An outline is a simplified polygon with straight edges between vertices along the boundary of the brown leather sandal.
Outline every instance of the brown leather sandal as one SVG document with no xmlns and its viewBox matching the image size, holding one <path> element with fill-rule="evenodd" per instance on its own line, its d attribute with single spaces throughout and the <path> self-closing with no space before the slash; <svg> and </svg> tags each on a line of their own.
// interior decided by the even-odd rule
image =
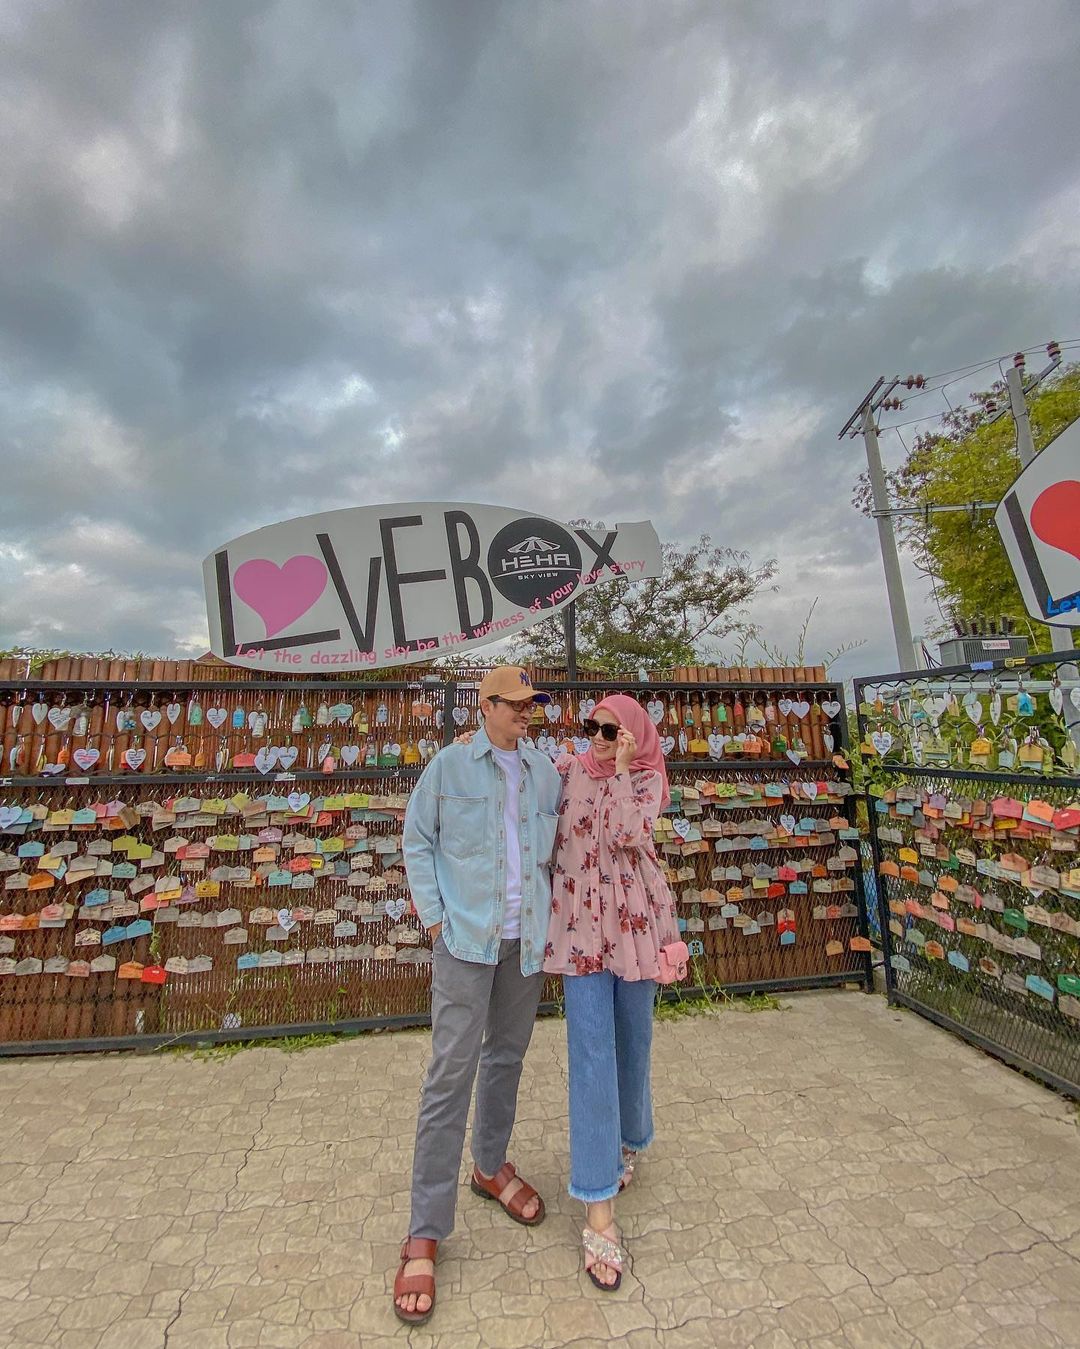
<svg viewBox="0 0 1080 1349">
<path fill-rule="evenodd" d="M 408 1261 L 418 1259 L 436 1260 L 438 1242 L 433 1239 L 408 1236 L 402 1244 L 400 1263 L 394 1282 L 393 1295 L 393 1307 L 396 1315 L 401 1321 L 411 1324 L 422 1324 L 430 1318 L 435 1308 L 435 1275 L 423 1274 L 405 1275 L 404 1268 Z M 431 1306 L 425 1311 L 408 1311 L 398 1306 L 397 1299 L 408 1294 L 425 1295 L 431 1299 Z"/>
<path fill-rule="evenodd" d="M 537 1191 L 518 1176 L 515 1167 L 507 1161 L 490 1180 L 484 1179 L 475 1166 L 470 1187 L 474 1193 L 484 1198 L 494 1199 L 515 1222 L 527 1226 L 535 1226 L 542 1222 L 545 1216 L 544 1204 Z M 499 1197 L 514 1177 L 520 1180 L 520 1188 L 504 1203 Z M 530 1218 L 523 1217 L 524 1205 L 532 1198 L 536 1198 L 538 1205 L 536 1214 Z"/>
</svg>

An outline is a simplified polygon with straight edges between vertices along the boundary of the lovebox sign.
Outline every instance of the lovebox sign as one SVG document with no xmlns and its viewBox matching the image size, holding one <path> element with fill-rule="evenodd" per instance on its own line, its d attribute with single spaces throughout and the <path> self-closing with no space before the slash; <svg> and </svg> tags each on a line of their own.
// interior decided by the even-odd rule
<svg viewBox="0 0 1080 1349">
<path fill-rule="evenodd" d="M 1073 423 L 1036 455 L 1011 486 L 994 517 L 1030 615 L 1044 622 L 1055 626 L 1080 626 L 1080 422 Z"/>
<path fill-rule="evenodd" d="M 427 660 L 510 636 L 563 608 L 587 588 L 604 581 L 653 577 L 661 574 L 661 549 L 651 522 L 624 524 L 612 529 L 582 529 L 508 508 L 454 503 L 412 503 L 351 508 L 297 518 L 253 531 L 219 548 L 203 562 L 212 651 L 230 663 L 264 671 L 291 672 L 377 668 Z"/>
</svg>

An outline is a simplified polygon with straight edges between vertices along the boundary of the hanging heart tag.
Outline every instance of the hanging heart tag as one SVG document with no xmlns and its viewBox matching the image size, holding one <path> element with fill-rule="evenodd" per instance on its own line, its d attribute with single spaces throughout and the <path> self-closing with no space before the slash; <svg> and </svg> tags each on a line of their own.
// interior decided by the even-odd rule
<svg viewBox="0 0 1080 1349">
<path fill-rule="evenodd" d="M 284 747 L 279 747 L 276 751 L 278 764 L 282 770 L 287 772 L 296 762 L 298 757 L 299 751 L 296 746 L 288 746 Z"/>
<path fill-rule="evenodd" d="M 297 921 L 290 910 L 282 908 L 278 910 L 276 916 L 278 926 L 287 934 L 297 926 Z"/>
<path fill-rule="evenodd" d="M 972 723 L 976 725 L 981 723 L 983 715 L 983 708 L 981 700 L 977 696 L 973 698 L 966 698 L 964 704 L 965 711 Z"/>
<path fill-rule="evenodd" d="M 149 732 L 155 730 L 162 720 L 162 715 L 160 711 L 155 709 L 145 709 L 140 714 L 140 720 L 145 730 Z"/>
<path fill-rule="evenodd" d="M 710 755 L 715 758 L 719 759 L 723 755 L 725 746 L 729 741 L 729 737 L 717 733 L 713 733 L 709 735 L 707 742 Z"/>
<path fill-rule="evenodd" d="M 821 707 L 826 716 L 832 719 L 839 715 L 841 708 L 840 701 L 833 699 L 822 701 Z"/>
<path fill-rule="evenodd" d="M 807 798 L 813 800 L 817 798 L 818 794 L 818 784 L 815 782 L 807 782 L 802 784 L 803 792 Z"/>
<path fill-rule="evenodd" d="M 663 721 L 665 713 L 665 707 L 662 701 L 658 699 L 654 699 L 649 701 L 646 707 L 647 714 L 652 722 L 657 726 Z"/>
<path fill-rule="evenodd" d="M 228 718 L 228 711 L 223 708 L 209 708 L 206 713 L 206 719 L 212 727 L 216 729 L 220 728 Z"/>
<path fill-rule="evenodd" d="M 789 814 L 785 814 L 780 816 L 779 822 L 782 828 L 789 834 L 793 834 L 796 827 L 796 819 L 794 815 Z"/>
<path fill-rule="evenodd" d="M 990 700 L 990 715 L 992 722 L 995 726 L 999 723 L 1002 710 L 1002 700 L 999 692 L 995 688 Z"/>
<path fill-rule="evenodd" d="M 258 771 L 264 774 L 269 772 L 273 768 L 277 758 L 277 751 L 272 747 L 266 746 L 259 749 L 254 758 L 254 764 Z"/>
<path fill-rule="evenodd" d="M 584 737 L 574 737 L 572 742 L 576 753 L 580 755 L 586 754 L 590 747 L 590 742 L 588 738 Z"/>
<path fill-rule="evenodd" d="M 685 840 L 689 834 L 691 829 L 691 824 L 689 820 L 683 817 L 674 820 L 673 825 L 674 831 L 681 839 Z"/>
<path fill-rule="evenodd" d="M 181 713 L 182 709 L 181 705 L 174 701 L 166 706 L 166 715 L 168 720 L 171 725 L 175 725 Z"/>
<path fill-rule="evenodd" d="M 48 719 L 50 723 L 56 730 L 63 731 L 69 724 L 71 717 L 71 709 L 64 707 L 53 707 L 48 710 Z"/>
<path fill-rule="evenodd" d="M 347 766 L 352 767 L 357 763 L 360 757 L 360 747 L 356 745 L 346 745 L 341 748 L 340 753 L 341 759 Z"/>
<path fill-rule="evenodd" d="M 660 738 L 660 745 L 662 753 L 665 757 L 669 755 L 675 746 L 675 741 L 673 736 L 664 736 Z"/>
<path fill-rule="evenodd" d="M 405 914 L 407 907 L 407 901 L 401 897 L 396 899 L 389 899 L 384 902 L 384 913 L 394 921 L 399 921 Z"/>
<path fill-rule="evenodd" d="M 791 705 L 791 713 L 802 721 L 808 714 L 810 709 L 810 704 L 804 699 L 793 701 Z"/>
<path fill-rule="evenodd" d="M 832 753 L 835 747 L 834 737 L 830 731 L 823 731 L 822 735 L 822 739 L 827 752 Z"/>
<path fill-rule="evenodd" d="M 1080 711 L 1080 686 L 1075 686 L 1070 691 L 1070 700 L 1076 709 Z"/>
<path fill-rule="evenodd" d="M 80 748 L 73 752 L 72 757 L 77 766 L 83 771 L 87 771 L 93 767 L 98 761 L 100 757 L 100 752 L 98 749 L 86 748 Z"/>
<path fill-rule="evenodd" d="M 310 804 L 311 798 L 308 792 L 293 791 L 289 795 L 287 799 L 291 810 L 295 813 L 302 811 Z"/>
<path fill-rule="evenodd" d="M 544 715 L 549 722 L 554 723 L 559 721 L 561 714 L 561 708 L 556 704 L 552 703 L 545 706 L 544 711 Z"/>
<path fill-rule="evenodd" d="M 589 698 L 583 700 L 579 703 L 578 720 L 582 722 L 592 715 L 596 705 L 595 699 Z"/>
<path fill-rule="evenodd" d="M 793 704 L 791 699 L 785 696 L 779 699 L 777 703 L 777 708 L 782 717 L 786 717 L 791 713 Z"/>
<path fill-rule="evenodd" d="M 789 749 L 785 751 L 786 757 L 793 763 L 797 765 L 801 762 L 802 754 L 799 750 Z"/>
<path fill-rule="evenodd" d="M 40 727 L 45 720 L 49 713 L 49 709 L 46 703 L 42 702 L 37 702 L 32 705 L 31 710 L 32 718 L 36 726 Z"/>
<path fill-rule="evenodd" d="M 465 725 L 469 718 L 468 708 L 457 706 L 453 709 L 452 715 L 454 723 L 459 726 Z"/>
<path fill-rule="evenodd" d="M 1064 698 L 1063 692 L 1059 685 L 1053 685 L 1048 694 L 1048 700 L 1055 713 L 1059 715 L 1063 712 Z"/>
<path fill-rule="evenodd" d="M 893 737 L 891 733 L 886 731 L 874 731 L 871 736 L 870 739 L 874 749 L 880 756 L 884 757 L 892 747 L 893 743 Z"/>
<path fill-rule="evenodd" d="M 146 750 L 141 748 L 134 749 L 125 750 L 123 757 L 127 767 L 133 771 L 138 771 L 146 760 Z"/>
</svg>

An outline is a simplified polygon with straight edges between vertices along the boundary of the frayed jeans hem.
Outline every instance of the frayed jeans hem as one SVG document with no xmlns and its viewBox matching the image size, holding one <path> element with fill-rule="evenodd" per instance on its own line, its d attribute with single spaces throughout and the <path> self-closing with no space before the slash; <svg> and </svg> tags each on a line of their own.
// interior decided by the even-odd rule
<svg viewBox="0 0 1080 1349">
<path fill-rule="evenodd" d="M 644 1142 L 632 1142 L 622 1138 L 621 1145 L 623 1148 L 636 1153 L 640 1153 L 646 1150 L 653 1143 L 655 1136 L 655 1132 L 650 1132 Z"/>
<path fill-rule="evenodd" d="M 583 1190 L 568 1185 L 568 1194 L 573 1198 L 588 1204 L 599 1203 L 615 1198 L 619 1192 L 621 1179 L 612 1186 L 603 1190 Z"/>
</svg>

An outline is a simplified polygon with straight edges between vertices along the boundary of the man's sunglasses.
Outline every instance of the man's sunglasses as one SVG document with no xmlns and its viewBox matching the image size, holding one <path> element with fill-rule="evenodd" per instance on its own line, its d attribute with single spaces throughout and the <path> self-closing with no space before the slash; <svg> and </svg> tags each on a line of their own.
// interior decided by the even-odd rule
<svg viewBox="0 0 1080 1349">
<path fill-rule="evenodd" d="M 614 742 L 617 738 L 619 726 L 611 723 L 602 724 L 593 719 L 586 719 L 583 723 L 583 730 L 586 737 L 592 739 L 599 731 L 605 741 Z"/>
<path fill-rule="evenodd" d="M 516 710 L 526 709 L 531 712 L 535 708 L 536 704 L 533 698 L 514 700 L 509 699 L 496 695 L 492 695 L 488 700 L 493 704 L 504 704 Z"/>
</svg>

